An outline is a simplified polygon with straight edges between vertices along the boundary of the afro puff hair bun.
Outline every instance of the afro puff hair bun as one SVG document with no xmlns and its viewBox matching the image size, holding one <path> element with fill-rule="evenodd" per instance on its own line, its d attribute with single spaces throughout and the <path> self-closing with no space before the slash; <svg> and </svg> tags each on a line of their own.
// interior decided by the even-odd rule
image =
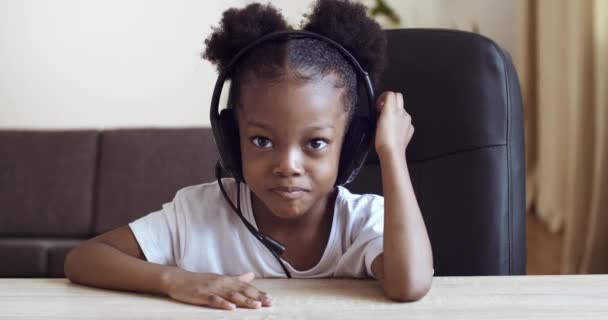
<svg viewBox="0 0 608 320">
<path fill-rule="evenodd" d="M 313 5 L 311 13 L 304 15 L 304 20 L 301 24 L 301 29 L 323 35 L 337 42 L 351 53 L 368 73 L 375 86 L 378 82 L 385 63 L 386 36 L 378 23 L 367 16 L 367 10 L 364 5 L 347 0 L 317 0 Z M 252 3 L 243 8 L 232 8 L 225 11 L 218 27 L 213 28 L 213 32 L 205 41 L 206 48 L 202 56 L 214 64 L 221 71 L 241 49 L 260 37 L 273 32 L 280 31 L 293 30 L 279 11 L 270 4 L 263 5 L 258 3 Z"/>
<path fill-rule="evenodd" d="M 233 57 L 244 47 L 256 39 L 267 34 L 278 31 L 288 30 L 289 28 L 287 23 L 279 11 L 269 4 L 265 5 L 257 3 L 252 3 L 241 9 L 233 8 L 226 10 L 224 13 L 219 27 L 213 29 L 214 31 L 205 41 L 206 49 L 202 57 L 212 62 L 216 66 L 218 70 L 222 70 Z"/>
</svg>

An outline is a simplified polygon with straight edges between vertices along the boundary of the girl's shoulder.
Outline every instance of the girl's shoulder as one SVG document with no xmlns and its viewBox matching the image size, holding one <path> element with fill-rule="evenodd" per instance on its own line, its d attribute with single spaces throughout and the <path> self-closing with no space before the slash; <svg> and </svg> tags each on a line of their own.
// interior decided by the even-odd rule
<svg viewBox="0 0 608 320">
<path fill-rule="evenodd" d="M 181 216 L 190 217 L 194 219 L 207 219 L 210 217 L 225 216 L 218 213 L 229 210 L 228 204 L 225 200 L 217 181 L 210 182 L 184 187 L 177 192 L 171 202 L 163 205 L 164 208 L 173 211 Z M 222 179 L 222 184 L 225 191 L 234 203 L 235 192 L 237 185 L 233 179 Z"/>
<path fill-rule="evenodd" d="M 195 202 L 199 203 L 203 200 L 210 199 L 215 199 L 218 197 L 223 197 L 218 181 L 213 181 L 211 182 L 203 183 L 201 184 L 188 186 L 181 189 L 177 192 L 173 200 L 174 202 L 177 201 Z M 228 195 L 233 195 L 235 191 L 236 185 L 233 179 L 224 178 L 222 181 L 223 188 L 224 188 Z"/>
<path fill-rule="evenodd" d="M 384 200 L 383 196 L 372 194 L 359 194 L 353 193 L 344 187 L 339 186 L 338 195 L 336 199 L 336 209 L 343 215 L 354 217 L 368 216 L 376 214 L 383 214 L 384 210 Z"/>
</svg>

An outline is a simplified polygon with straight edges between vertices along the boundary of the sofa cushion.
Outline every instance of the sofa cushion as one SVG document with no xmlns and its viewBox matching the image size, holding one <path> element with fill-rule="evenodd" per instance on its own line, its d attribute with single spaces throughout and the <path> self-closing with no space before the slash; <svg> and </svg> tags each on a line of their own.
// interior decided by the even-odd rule
<svg viewBox="0 0 608 320">
<path fill-rule="evenodd" d="M 3 258 L 4 262 L 0 264 L 0 277 L 46 277 L 47 269 L 46 249 L 30 239 L 0 239 L 0 254 Z"/>
<path fill-rule="evenodd" d="M 97 131 L 14 131 L 9 130 L 0 132 L 0 236 L 60 236 L 67 237 L 88 235 L 92 224 L 92 200 L 97 149 Z"/>
<path fill-rule="evenodd" d="M 64 268 L 65 259 L 70 250 L 80 244 L 84 240 L 78 240 L 47 240 L 47 276 L 54 278 L 61 278 L 65 277 Z"/>
<path fill-rule="evenodd" d="M 163 203 L 171 201 L 178 190 L 187 186 L 212 181 L 214 177 L 214 166 L 218 156 L 210 128 L 180 129 L 128 129 L 103 131 L 100 141 L 101 155 L 98 172 L 100 172 L 95 212 L 94 233 L 98 234 L 127 223 L 151 212 L 160 210 Z"/>
<path fill-rule="evenodd" d="M 3 258 L 3 262 L 0 265 L 0 277 L 64 277 L 63 268 L 65 257 L 68 251 L 79 243 L 81 240 L 38 238 L 40 239 L 16 238 L 0 238 L 0 254 Z"/>
</svg>

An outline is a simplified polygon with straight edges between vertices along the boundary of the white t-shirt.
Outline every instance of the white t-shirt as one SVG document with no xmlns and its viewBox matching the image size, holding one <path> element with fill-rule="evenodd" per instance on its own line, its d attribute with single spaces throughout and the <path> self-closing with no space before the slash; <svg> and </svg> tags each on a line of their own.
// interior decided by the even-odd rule
<svg viewBox="0 0 608 320">
<path fill-rule="evenodd" d="M 178 191 L 172 202 L 164 204 L 160 211 L 153 212 L 129 224 L 132 231 L 148 261 L 159 264 L 176 266 L 188 271 L 234 275 L 250 272 L 254 272 L 256 276 L 266 278 L 285 277 L 284 271 L 276 259 L 263 244 L 250 233 L 225 200 L 216 181 L 188 187 Z M 282 260 L 294 278 L 353 277 L 365 277 L 372 276 L 371 263 L 383 250 L 383 238 L 384 198 L 377 195 L 359 195 L 350 193 L 346 188 L 338 187 L 330 236 L 322 257 L 316 266 L 308 270 L 296 270 L 287 261 Z M 244 217 L 257 229 L 251 205 L 250 190 L 245 184 L 240 184 L 241 207 Z M 226 191 L 235 204 L 235 189 L 237 185 L 233 179 L 222 179 Z"/>
</svg>

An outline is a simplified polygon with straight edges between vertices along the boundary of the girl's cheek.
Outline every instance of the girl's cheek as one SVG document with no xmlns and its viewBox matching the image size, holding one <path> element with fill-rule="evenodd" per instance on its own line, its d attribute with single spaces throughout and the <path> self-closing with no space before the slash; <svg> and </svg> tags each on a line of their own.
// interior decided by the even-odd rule
<svg viewBox="0 0 608 320">
<path fill-rule="evenodd" d="M 265 158 L 268 156 L 263 153 L 252 150 L 243 150 L 241 154 L 241 160 L 243 167 L 248 169 L 251 171 L 260 171 L 265 164 L 268 165 L 268 159 Z"/>
</svg>

